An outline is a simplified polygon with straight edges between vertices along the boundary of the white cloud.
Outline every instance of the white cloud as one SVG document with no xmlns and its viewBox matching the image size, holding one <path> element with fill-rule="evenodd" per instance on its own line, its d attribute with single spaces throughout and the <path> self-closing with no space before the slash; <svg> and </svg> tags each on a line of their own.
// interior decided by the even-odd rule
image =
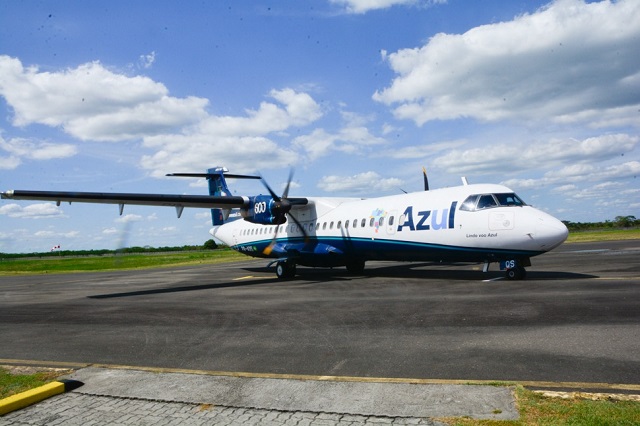
<svg viewBox="0 0 640 426">
<path fill-rule="evenodd" d="M 139 60 L 139 64 L 142 68 L 147 69 L 151 68 L 155 61 L 156 57 L 156 53 L 157 52 L 153 51 L 149 54 L 145 55 L 140 55 Z"/>
<path fill-rule="evenodd" d="M 71 239 L 76 238 L 80 235 L 80 231 L 59 232 L 48 230 L 44 230 L 40 231 L 34 232 L 34 236 L 41 238 L 64 238 Z"/>
<path fill-rule="evenodd" d="M 333 3 L 342 6 L 349 13 L 362 14 L 372 10 L 386 9 L 387 8 L 398 5 L 411 5 L 428 6 L 434 4 L 439 4 L 446 3 L 447 0 L 329 0 Z"/>
<path fill-rule="evenodd" d="M 115 222 L 121 223 L 138 222 L 143 220 L 143 217 L 139 215 L 135 214 L 127 214 L 115 219 Z"/>
<path fill-rule="evenodd" d="M 22 163 L 22 159 L 39 160 L 37 161 L 45 160 L 67 158 L 77 154 L 77 149 L 74 145 L 68 144 L 57 144 L 49 142 L 29 140 L 22 138 L 14 138 L 6 140 L 0 135 L 0 151 L 5 151 L 11 155 L 8 157 L 0 157 L 0 169 L 14 169 Z"/>
<path fill-rule="evenodd" d="M 50 203 L 43 203 L 41 204 L 33 204 L 25 206 L 22 206 L 18 204 L 8 204 L 0 206 L 0 215 L 6 215 L 12 218 L 42 219 L 45 218 L 58 218 L 65 217 L 63 211 L 54 204 Z"/>
<path fill-rule="evenodd" d="M 109 228 L 103 229 L 102 234 L 107 235 L 113 235 L 118 233 L 119 232 L 116 228 L 113 227 Z"/>
<path fill-rule="evenodd" d="M 126 140 L 169 131 L 196 122 L 206 116 L 205 108 L 209 100 L 194 97 L 182 98 L 169 97 L 165 86 L 143 76 L 130 77 L 110 71 L 99 62 L 86 63 L 75 68 L 57 72 L 42 72 L 36 67 L 24 68 L 20 60 L 6 56 L 0 56 L 0 92 L 14 111 L 13 125 L 24 126 L 35 123 L 56 127 L 60 126 L 68 133 L 81 140 L 112 141 Z"/>
<path fill-rule="evenodd" d="M 388 88 L 374 93 L 374 99 L 395 107 L 395 117 L 414 120 L 418 125 L 433 120 L 449 120 L 467 116 L 482 121 L 494 121 L 507 119 L 589 123 L 595 126 L 616 125 L 639 125 L 640 62 L 636 53 L 640 34 L 640 3 L 634 0 L 608 1 L 589 3 L 579 0 L 558 0 L 532 14 L 519 15 L 513 21 L 480 26 L 462 34 L 436 34 L 423 47 L 401 50 L 383 56 L 398 75 Z"/>
<path fill-rule="evenodd" d="M 614 134 L 588 138 L 581 141 L 570 139 L 553 139 L 545 142 L 500 144 L 464 150 L 458 149 L 453 150 L 435 159 L 434 163 L 452 173 L 467 172 L 479 173 L 496 171 L 497 165 L 502 170 L 527 170 L 548 168 L 555 165 L 574 163 L 568 168 L 580 168 L 579 173 L 584 174 L 588 172 L 584 168 L 595 167 L 585 164 L 574 164 L 577 162 L 592 161 L 596 162 L 618 157 L 633 150 L 640 140 L 640 137 L 623 134 Z"/>
<path fill-rule="evenodd" d="M 397 178 L 383 178 L 375 172 L 371 171 L 351 176 L 339 176 L 335 175 L 322 177 L 317 187 L 327 192 L 343 192 L 351 194 L 359 194 L 377 192 L 382 192 L 397 189 L 403 184 L 403 181 Z"/>
<path fill-rule="evenodd" d="M 262 102 L 258 110 L 246 110 L 247 116 L 210 116 L 203 120 L 196 126 L 186 129 L 181 133 L 144 137 L 144 146 L 157 150 L 155 154 L 144 156 L 141 162 L 143 167 L 152 171 L 153 176 L 160 176 L 169 171 L 203 169 L 211 166 L 212 158 L 218 164 L 233 164 L 235 168 L 249 172 L 264 168 L 275 168 L 294 164 L 300 159 L 294 151 L 280 147 L 268 137 L 272 133 L 285 131 L 293 127 L 303 127 L 319 119 L 323 114 L 320 107 L 310 95 L 287 88 L 280 90 L 272 90 L 268 95 L 280 103 Z"/>
<path fill-rule="evenodd" d="M 341 114 L 345 125 L 335 133 L 330 133 L 323 129 L 316 129 L 310 134 L 297 137 L 293 141 L 293 146 L 302 150 L 306 153 L 308 160 L 312 161 L 330 154 L 334 151 L 351 154 L 363 154 L 371 150 L 372 147 L 386 144 L 386 140 L 372 134 L 366 126 L 374 118 L 364 116 L 350 112 L 342 111 Z"/>
</svg>

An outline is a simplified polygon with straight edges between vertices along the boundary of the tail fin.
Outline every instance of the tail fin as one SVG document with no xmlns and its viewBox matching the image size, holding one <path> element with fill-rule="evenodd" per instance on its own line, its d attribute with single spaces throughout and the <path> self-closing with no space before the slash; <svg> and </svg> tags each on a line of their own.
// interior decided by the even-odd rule
<svg viewBox="0 0 640 426">
<path fill-rule="evenodd" d="M 224 175 L 224 173 L 229 171 L 223 167 L 217 167 L 215 168 L 211 168 L 207 170 L 207 177 L 209 189 L 209 195 L 216 196 L 232 196 L 231 192 L 228 187 Z M 231 209 L 226 209 L 216 208 L 211 210 L 212 222 L 213 226 L 222 225 L 229 216 Z"/>
<path fill-rule="evenodd" d="M 233 174 L 228 174 L 228 169 L 224 167 L 215 167 L 207 170 L 207 173 L 175 173 L 169 174 L 166 176 L 181 177 L 193 177 L 206 178 L 208 181 L 209 191 L 209 195 L 214 196 L 231 196 L 232 194 L 227 185 L 225 178 L 251 179 L 261 179 L 260 176 L 239 175 Z M 230 216 L 231 209 L 213 208 L 215 209 L 211 209 L 212 221 L 213 226 L 222 225 Z M 236 215 L 231 215 L 232 219 L 229 220 L 236 220 L 242 216 L 238 214 Z"/>
</svg>

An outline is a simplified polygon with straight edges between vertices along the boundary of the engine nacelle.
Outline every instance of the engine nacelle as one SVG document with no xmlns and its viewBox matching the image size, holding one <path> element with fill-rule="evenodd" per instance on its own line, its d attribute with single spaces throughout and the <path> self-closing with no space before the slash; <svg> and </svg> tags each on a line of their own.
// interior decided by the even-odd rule
<svg viewBox="0 0 640 426">
<path fill-rule="evenodd" d="M 268 195 L 258 195 L 249 198 L 249 207 L 241 209 L 241 214 L 245 221 L 259 224 L 272 225 L 278 225 L 286 223 L 286 211 L 284 211 L 282 202 L 278 202 Z"/>
</svg>

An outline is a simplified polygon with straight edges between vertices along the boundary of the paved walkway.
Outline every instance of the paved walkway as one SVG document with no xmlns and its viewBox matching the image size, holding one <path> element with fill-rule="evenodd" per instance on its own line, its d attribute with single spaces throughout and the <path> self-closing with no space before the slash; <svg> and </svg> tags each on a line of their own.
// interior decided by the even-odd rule
<svg viewBox="0 0 640 426">
<path fill-rule="evenodd" d="M 519 418 L 512 393 L 509 388 L 489 386 L 445 385 L 322 380 L 306 380 L 256 377 L 238 377 L 177 373 L 162 373 L 134 370 L 90 367 L 78 370 L 68 377 L 85 383 L 81 388 L 0 417 L 0 425 L 246 425 L 265 424 L 270 425 L 443 425 L 431 418 L 468 416 L 478 418 L 507 420 Z"/>
</svg>

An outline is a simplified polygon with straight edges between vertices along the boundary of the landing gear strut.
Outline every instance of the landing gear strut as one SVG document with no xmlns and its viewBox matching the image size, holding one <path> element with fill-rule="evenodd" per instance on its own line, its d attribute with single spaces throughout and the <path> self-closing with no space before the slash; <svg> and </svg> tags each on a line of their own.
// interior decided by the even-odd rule
<svg viewBox="0 0 640 426">
<path fill-rule="evenodd" d="M 296 263 L 289 261 L 279 261 L 276 266 L 276 274 L 278 278 L 282 280 L 294 278 L 296 271 Z"/>
</svg>

